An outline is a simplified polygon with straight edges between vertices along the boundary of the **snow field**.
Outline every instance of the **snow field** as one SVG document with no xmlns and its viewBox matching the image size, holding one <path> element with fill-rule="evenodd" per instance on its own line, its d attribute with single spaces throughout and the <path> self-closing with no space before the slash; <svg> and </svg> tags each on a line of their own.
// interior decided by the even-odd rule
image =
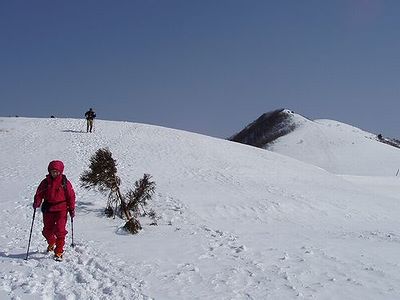
<svg viewBox="0 0 400 300">
<path fill-rule="evenodd" d="M 0 158 L 1 217 L 0 222 L 0 297 L 6 299 L 188 299 L 396 299 L 400 297 L 398 285 L 400 278 L 397 254 L 400 250 L 399 235 L 399 181 L 393 177 L 336 175 L 315 166 L 276 153 L 186 132 L 141 124 L 97 120 L 94 134 L 86 134 L 83 120 L 63 119 L 48 119 L 0 118 L 1 153 Z M 158 226 L 150 226 L 148 219 L 141 219 L 144 229 L 135 237 L 121 232 L 122 219 L 105 219 L 103 212 L 107 196 L 80 188 L 79 176 L 87 167 L 90 156 L 100 147 L 109 147 L 118 164 L 118 173 L 122 180 L 122 189 L 128 188 L 145 173 L 150 173 L 157 184 L 156 195 L 150 203 L 159 216 Z M 46 245 L 41 233 L 41 213 L 36 214 L 29 260 L 24 260 L 32 217 L 32 198 L 37 185 L 47 172 L 47 163 L 53 159 L 62 159 L 65 164 L 65 173 L 75 187 L 78 203 L 74 227 L 75 249 L 67 245 L 64 262 L 58 264 L 44 252 Z M 351 160 L 353 155 L 349 152 L 342 160 Z M 351 135 L 352 130 L 343 132 L 344 136 Z M 72 241 L 69 233 L 66 244 Z"/>
</svg>

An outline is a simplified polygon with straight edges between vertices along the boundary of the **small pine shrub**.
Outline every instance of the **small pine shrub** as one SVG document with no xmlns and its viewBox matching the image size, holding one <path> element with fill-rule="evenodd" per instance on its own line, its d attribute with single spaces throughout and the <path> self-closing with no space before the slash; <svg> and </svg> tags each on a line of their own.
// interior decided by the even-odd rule
<svg viewBox="0 0 400 300">
<path fill-rule="evenodd" d="M 96 152 L 90 159 L 89 170 L 83 172 L 80 178 L 82 188 L 91 189 L 97 188 L 101 193 L 109 193 L 107 207 L 109 208 L 106 213 L 114 215 L 119 208 L 125 216 L 127 221 L 124 227 L 127 231 L 133 234 L 137 233 L 142 228 L 138 220 L 133 217 L 132 216 L 123 196 L 122 195 L 119 187 L 121 183 L 120 179 L 117 175 L 116 161 L 112 158 L 112 154 L 108 148 L 103 148 L 96 151 Z M 115 204 L 116 208 L 114 211 L 111 204 Z"/>
<path fill-rule="evenodd" d="M 135 182 L 134 187 L 135 185 L 135 190 L 129 190 L 125 197 L 128 199 L 128 208 L 136 215 L 148 215 L 145 209 L 145 207 L 154 194 L 156 185 L 155 182 L 151 181 L 152 176 L 148 174 L 144 174 L 143 178 Z"/>
</svg>

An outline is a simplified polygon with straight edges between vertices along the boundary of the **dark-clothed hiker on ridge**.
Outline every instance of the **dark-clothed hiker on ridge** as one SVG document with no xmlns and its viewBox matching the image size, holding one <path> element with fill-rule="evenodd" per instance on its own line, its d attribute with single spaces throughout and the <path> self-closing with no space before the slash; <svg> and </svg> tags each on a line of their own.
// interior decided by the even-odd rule
<svg viewBox="0 0 400 300">
<path fill-rule="evenodd" d="M 65 242 L 65 237 L 67 233 L 66 227 L 67 221 L 67 213 L 68 211 L 72 219 L 75 214 L 75 193 L 71 183 L 63 174 L 64 169 L 64 165 L 62 161 L 56 160 L 49 162 L 48 169 L 49 174 L 41 182 L 35 194 L 33 206 L 35 209 L 42 206 L 43 218 L 44 227 L 42 233 L 46 239 L 48 244 L 47 251 L 49 252 L 54 251 L 56 260 L 62 260 Z"/>
<path fill-rule="evenodd" d="M 85 115 L 87 122 L 87 132 L 92 132 L 93 126 L 94 118 L 96 118 L 96 113 L 90 107 L 89 111 L 86 112 Z"/>
</svg>

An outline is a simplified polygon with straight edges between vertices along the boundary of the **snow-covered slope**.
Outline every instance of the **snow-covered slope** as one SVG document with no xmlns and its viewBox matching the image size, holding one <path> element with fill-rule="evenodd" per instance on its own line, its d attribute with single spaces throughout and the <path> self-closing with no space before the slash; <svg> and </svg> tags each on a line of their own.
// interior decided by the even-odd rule
<svg viewBox="0 0 400 300">
<path fill-rule="evenodd" d="M 0 118 L 0 208 L 0 299 L 32 299 L 36 297 L 62 299 L 349 299 L 398 299 L 400 295 L 398 283 L 400 279 L 398 255 L 400 248 L 400 185 L 397 177 L 365 177 L 337 176 L 315 166 L 269 151 L 187 132 L 140 124 L 97 120 L 94 134 L 83 133 L 83 120 L 55 119 Z M 150 173 L 157 184 L 157 193 L 151 204 L 160 217 L 159 226 L 150 226 L 148 220 L 141 220 L 144 229 L 136 236 L 123 234 L 119 228 L 125 222 L 106 218 L 102 214 L 106 199 L 100 193 L 87 191 L 79 187 L 79 176 L 87 167 L 89 158 L 99 147 L 109 147 L 118 163 L 118 172 L 122 180 L 122 188 L 129 188 L 144 173 Z M 55 262 L 42 252 L 46 246 L 41 234 L 41 214 L 36 215 L 29 261 L 24 260 L 32 216 L 32 197 L 38 184 L 45 174 L 48 162 L 58 158 L 65 162 L 65 173 L 75 186 L 78 198 L 77 216 L 74 223 L 76 248 L 67 247 L 64 263 Z M 373 155 L 389 155 L 385 148 L 365 148 L 365 152 L 378 151 Z M 375 175 L 387 172 L 384 165 L 380 171 L 378 165 Z"/>
<path fill-rule="evenodd" d="M 400 167 L 400 149 L 383 143 L 379 142 L 375 134 L 369 133 L 355 127 L 339 122 L 331 120 L 319 120 L 311 121 L 294 113 L 293 118 L 297 126 L 295 130 L 277 140 L 266 148 L 272 151 L 280 153 L 320 167 L 337 174 L 365 175 L 378 176 L 394 176 Z"/>
<path fill-rule="evenodd" d="M 230 140 L 270 150 L 320 167 L 336 174 L 390 176 L 395 175 L 400 167 L 400 149 L 389 145 L 390 143 L 398 145 L 398 141 L 383 138 L 379 139 L 376 135 L 346 124 L 330 120 L 317 120 L 313 121 L 286 109 L 282 109 L 263 114 L 239 133 L 230 138 Z"/>
</svg>

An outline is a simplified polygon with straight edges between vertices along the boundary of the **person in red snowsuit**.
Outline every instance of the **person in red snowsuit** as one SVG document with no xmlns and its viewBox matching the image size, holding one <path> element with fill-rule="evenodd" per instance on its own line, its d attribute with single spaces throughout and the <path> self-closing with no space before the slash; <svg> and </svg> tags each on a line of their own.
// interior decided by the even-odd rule
<svg viewBox="0 0 400 300">
<path fill-rule="evenodd" d="M 71 183 L 63 174 L 64 169 L 64 165 L 62 161 L 56 160 L 50 162 L 48 166 L 48 171 L 49 173 L 44 180 L 42 180 L 37 189 L 34 199 L 33 207 L 36 209 L 42 206 L 43 218 L 44 227 L 42 233 L 46 239 L 48 244 L 47 251 L 49 252 L 54 251 L 55 257 L 62 259 L 65 242 L 65 237 L 67 233 L 66 227 L 67 221 L 67 213 L 68 211 L 72 219 L 75 214 L 75 193 Z"/>
</svg>

